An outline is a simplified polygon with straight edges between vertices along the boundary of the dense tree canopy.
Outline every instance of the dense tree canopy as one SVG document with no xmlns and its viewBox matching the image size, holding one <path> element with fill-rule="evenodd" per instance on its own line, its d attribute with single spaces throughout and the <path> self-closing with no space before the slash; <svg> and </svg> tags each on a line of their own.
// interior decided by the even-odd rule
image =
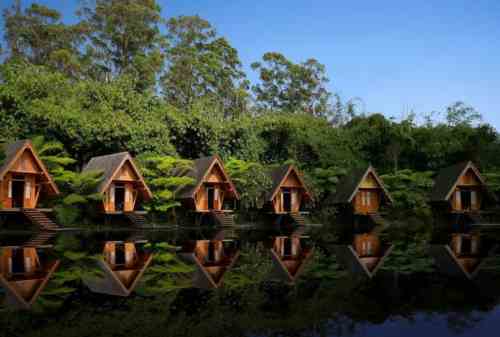
<svg viewBox="0 0 500 337">
<path fill-rule="evenodd" d="M 278 52 L 265 53 L 260 61 L 253 64 L 258 80 L 250 86 L 236 50 L 224 36 L 220 36 L 209 22 L 197 16 L 163 18 L 155 0 L 99 0 L 94 3 L 85 2 L 79 11 L 82 21 L 68 25 L 57 11 L 35 3 L 25 9 L 18 4 L 4 12 L 4 57 L 0 66 L 0 133 L 2 142 L 39 135 L 62 144 L 64 152 L 76 161 L 71 165 L 78 171 L 92 156 L 127 150 L 134 155 L 177 157 L 188 159 L 218 153 L 225 159 L 233 158 L 234 169 L 242 183 L 255 188 L 247 173 L 259 167 L 293 161 L 302 169 L 317 195 L 317 206 L 329 205 L 327 199 L 334 191 L 337 177 L 353 167 L 371 163 L 397 187 L 401 182 L 419 180 L 422 175 L 463 160 L 474 160 L 490 177 L 495 177 L 500 164 L 499 134 L 492 126 L 482 122 L 480 113 L 464 102 L 452 102 L 442 114 L 413 113 L 400 120 L 388 118 L 382 113 L 369 113 L 360 99 L 342 100 L 339 94 L 328 91 L 326 68 L 313 57 L 297 64 Z M 417 205 L 422 201 L 401 196 L 399 205 Z"/>
</svg>

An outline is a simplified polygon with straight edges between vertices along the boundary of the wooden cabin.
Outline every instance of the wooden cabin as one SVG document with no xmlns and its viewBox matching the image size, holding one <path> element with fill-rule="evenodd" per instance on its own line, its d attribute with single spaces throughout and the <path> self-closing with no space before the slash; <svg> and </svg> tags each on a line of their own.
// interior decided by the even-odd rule
<svg viewBox="0 0 500 337">
<path fill-rule="evenodd" d="M 498 244 L 482 238 L 479 232 L 472 232 L 468 233 L 456 233 L 452 234 L 449 244 L 432 244 L 430 247 L 430 253 L 438 266 L 442 272 L 450 276 L 459 277 L 464 277 L 470 280 L 476 277 L 484 263 L 487 261 L 487 257 L 492 256 L 498 248 Z"/>
<path fill-rule="evenodd" d="M 3 209 L 33 209 L 37 208 L 42 200 L 48 197 L 59 195 L 59 191 L 47 169 L 38 156 L 30 140 L 21 140 L 8 145 L 4 148 L 5 158 L 0 168 L 0 202 Z"/>
<path fill-rule="evenodd" d="M 103 259 L 98 261 L 98 266 L 104 273 L 104 277 L 96 280 L 85 280 L 85 283 L 91 291 L 116 296 L 127 297 L 132 293 L 148 267 L 152 261 L 153 255 L 142 250 L 138 242 L 109 241 L 104 244 Z"/>
<path fill-rule="evenodd" d="M 6 290 L 6 302 L 7 306 L 17 309 L 30 309 L 46 286 L 51 277 L 59 265 L 59 261 L 41 257 L 37 247 L 19 246 L 14 247 L 3 247 L 0 256 L 0 285 Z"/>
<path fill-rule="evenodd" d="M 360 214 L 365 215 L 378 213 L 381 205 L 394 203 L 392 197 L 373 167 L 369 166 L 368 168 L 355 170 L 341 178 L 337 185 L 337 191 L 334 197 L 334 204 L 346 206 L 353 211 L 354 214 Z"/>
<path fill-rule="evenodd" d="M 494 200 L 495 198 L 492 194 L 488 193 L 487 187 L 485 181 L 476 166 L 471 162 L 466 162 L 449 167 L 441 170 L 435 180 L 434 186 L 431 195 L 431 202 L 438 206 L 443 205 L 445 209 L 452 213 L 476 213 L 481 211 L 486 201 Z"/>
<path fill-rule="evenodd" d="M 153 196 L 142 175 L 128 152 L 123 152 L 114 154 L 101 156 L 92 158 L 83 170 L 84 172 L 95 171 L 99 171 L 103 173 L 103 178 L 97 189 L 103 196 L 102 209 L 105 214 L 122 214 L 139 216 L 138 215 L 145 212 L 141 210 L 142 203 L 151 200 Z"/>
<path fill-rule="evenodd" d="M 300 233 L 294 233 L 289 236 L 277 236 L 272 238 L 270 251 L 273 263 L 272 277 L 276 278 L 288 283 L 294 283 L 301 274 L 308 261 L 313 255 L 314 249 L 308 242 L 309 237 L 301 235 Z"/>
<path fill-rule="evenodd" d="M 193 178 L 194 183 L 184 187 L 177 191 L 177 199 L 181 200 L 186 207 L 198 213 L 217 212 L 226 212 L 231 210 L 224 208 L 225 202 L 233 200 L 239 200 L 239 195 L 233 183 L 224 168 L 223 162 L 217 154 L 213 156 L 201 158 L 194 161 L 192 169 L 188 173 L 183 175 Z"/>
<path fill-rule="evenodd" d="M 285 165 L 272 170 L 270 173 L 272 184 L 272 189 L 266 194 L 264 206 L 274 214 L 283 214 L 300 213 L 302 206 L 305 202 L 312 200 L 312 194 L 308 189 L 300 173 L 294 165 Z"/>
<path fill-rule="evenodd" d="M 393 245 L 389 245 L 382 243 L 378 235 L 374 233 L 355 234 L 351 245 L 340 245 L 336 247 L 337 259 L 355 273 L 363 275 L 369 278 L 373 278 L 382 266 L 385 259 L 389 256 L 393 249 Z"/>
<path fill-rule="evenodd" d="M 231 269 L 238 259 L 240 252 L 238 243 L 234 240 L 192 240 L 184 243 L 179 254 L 183 259 L 195 264 L 196 270 L 193 276 L 193 286 L 206 289 L 213 288 L 218 288 L 222 286 L 224 276 L 227 271 Z"/>
</svg>

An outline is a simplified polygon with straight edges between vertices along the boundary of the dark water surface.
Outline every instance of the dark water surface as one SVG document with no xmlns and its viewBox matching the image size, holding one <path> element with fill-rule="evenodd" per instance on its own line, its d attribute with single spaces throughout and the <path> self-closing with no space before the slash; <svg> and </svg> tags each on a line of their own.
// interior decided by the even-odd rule
<svg viewBox="0 0 500 337">
<path fill-rule="evenodd" d="M 25 232 L 0 234 L 0 302 L 0 335 L 5 336 L 108 336 L 134 335 L 157 336 L 467 336 L 500 336 L 500 263 L 496 230 L 478 228 L 460 238 L 455 234 L 445 233 L 437 238 L 403 240 L 381 234 L 375 236 L 354 236 L 346 240 L 331 231 L 328 226 L 244 228 L 165 229 L 144 231 L 98 230 L 75 231 L 50 234 Z"/>
</svg>

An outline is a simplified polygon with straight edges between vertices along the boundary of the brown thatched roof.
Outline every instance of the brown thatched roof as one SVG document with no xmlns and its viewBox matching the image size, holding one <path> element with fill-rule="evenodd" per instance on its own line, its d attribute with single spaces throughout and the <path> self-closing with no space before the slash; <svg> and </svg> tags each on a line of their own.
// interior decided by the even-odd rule
<svg viewBox="0 0 500 337">
<path fill-rule="evenodd" d="M 477 177 L 480 181 L 484 188 L 486 188 L 485 182 L 476 166 L 470 161 L 461 163 L 442 169 L 439 173 L 435 181 L 433 189 L 431 193 L 431 202 L 444 202 L 449 200 L 453 191 L 456 187 L 459 180 L 469 169 L 472 169 Z"/>
<path fill-rule="evenodd" d="M 352 202 L 352 201 L 364 179 L 371 173 L 375 178 L 377 182 L 383 191 L 385 196 L 390 203 L 394 203 L 392 197 L 373 167 L 370 165 L 368 168 L 356 169 L 352 171 L 348 174 L 342 177 L 337 184 L 337 190 L 333 202 L 336 204 L 343 204 Z"/>
<path fill-rule="evenodd" d="M 193 178 L 194 182 L 190 185 L 184 186 L 177 191 L 177 199 L 191 199 L 193 198 L 214 165 L 219 165 L 223 174 L 225 179 L 230 186 L 235 198 L 239 200 L 239 195 L 234 184 L 225 170 L 222 160 L 218 155 L 215 155 L 207 157 L 199 158 L 193 162 L 193 167 L 187 173 L 183 172 L 178 173 Z"/>
<path fill-rule="evenodd" d="M 91 159 L 84 168 L 82 172 L 95 171 L 99 171 L 103 173 L 103 178 L 98 188 L 98 193 L 104 193 L 113 180 L 115 176 L 128 161 L 142 185 L 145 199 L 152 199 L 153 196 L 142 175 L 135 164 L 133 159 L 128 152 L 122 152 L 113 154 L 100 156 L 91 158 Z"/>
<path fill-rule="evenodd" d="M 0 180 L 3 180 L 4 176 L 8 173 L 11 168 L 26 150 L 30 151 L 34 159 L 39 167 L 42 171 L 46 181 L 49 187 L 49 194 L 53 194 L 56 195 L 60 193 L 57 186 L 53 180 L 52 177 L 34 149 L 31 140 L 19 140 L 17 141 L 6 145 L 3 150 L 5 155 L 5 158 L 0 168 Z"/>
<path fill-rule="evenodd" d="M 279 190 L 281 186 L 288 176 L 294 171 L 307 195 L 312 199 L 312 194 L 307 187 L 300 173 L 294 165 L 288 164 L 289 165 L 284 165 L 276 168 L 276 169 L 270 171 L 270 175 L 272 184 L 272 187 L 265 197 L 267 201 L 272 201 L 276 194 Z"/>
</svg>

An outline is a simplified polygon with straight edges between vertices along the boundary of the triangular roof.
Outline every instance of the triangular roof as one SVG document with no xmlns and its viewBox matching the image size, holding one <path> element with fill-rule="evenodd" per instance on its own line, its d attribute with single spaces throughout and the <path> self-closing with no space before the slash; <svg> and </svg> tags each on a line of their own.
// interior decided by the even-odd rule
<svg viewBox="0 0 500 337">
<path fill-rule="evenodd" d="M 487 187 L 484 180 L 476 166 L 470 161 L 461 163 L 445 168 L 441 169 L 435 181 L 433 189 L 431 193 L 431 201 L 436 202 L 443 202 L 449 200 L 461 177 L 470 169 L 474 172 L 476 176 L 484 187 Z"/>
<path fill-rule="evenodd" d="M 51 189 L 52 194 L 56 195 L 60 193 L 58 188 L 47 169 L 43 163 L 38 156 L 30 140 L 19 140 L 5 146 L 3 150 L 5 154 L 5 158 L 0 168 L 0 180 L 3 180 L 5 175 L 9 172 L 12 167 L 22 155 L 26 149 L 27 150 L 30 151 L 35 161 L 39 167 L 42 171 Z"/>
<path fill-rule="evenodd" d="M 458 258 L 452 250 L 449 245 L 441 245 L 435 244 L 430 246 L 430 252 L 436 263 L 441 270 L 442 271 L 449 275 L 456 276 L 462 276 L 467 279 L 471 280 L 476 277 L 479 272 L 481 268 L 487 261 L 487 257 L 491 256 L 495 251 L 499 247 L 496 245 L 492 246 L 486 253 L 486 255 L 477 258 L 481 260 L 475 268 L 471 271 L 466 270 L 459 262 Z"/>
<path fill-rule="evenodd" d="M 215 164 L 220 166 L 223 175 L 226 180 L 230 185 L 236 199 L 239 199 L 239 195 L 237 191 L 235 186 L 229 176 L 226 172 L 221 158 L 217 155 L 205 157 L 197 159 L 193 163 L 193 167 L 186 174 L 178 172 L 182 175 L 193 178 L 194 183 L 183 187 L 177 191 L 177 197 L 180 199 L 193 199 L 196 193 L 211 170 Z"/>
<path fill-rule="evenodd" d="M 278 192 L 281 186 L 289 175 L 294 172 L 298 179 L 308 196 L 312 199 L 312 194 L 307 187 L 301 175 L 295 166 L 291 164 L 283 165 L 274 169 L 270 171 L 270 175 L 272 184 L 272 187 L 266 195 L 266 201 L 272 201 L 272 200 Z"/>
<path fill-rule="evenodd" d="M 272 276 L 280 279 L 286 282 L 290 283 L 294 283 L 297 279 L 302 273 L 307 263 L 313 255 L 314 248 L 308 249 L 303 257 L 299 262 L 298 268 L 292 273 L 291 272 L 284 263 L 283 259 L 271 248 L 270 248 L 273 265 Z"/>
<path fill-rule="evenodd" d="M 48 269 L 45 273 L 44 277 L 40 279 L 33 294 L 30 298 L 24 298 L 8 280 L 4 276 L 0 274 L 0 285 L 2 285 L 6 292 L 6 299 L 7 305 L 13 306 L 19 309 L 30 309 L 31 307 L 36 301 L 52 276 L 59 265 L 60 261 L 56 260 L 48 264 Z"/>
<path fill-rule="evenodd" d="M 366 177 L 371 173 L 383 191 L 387 199 L 391 203 L 393 203 L 393 199 L 389 192 L 386 188 L 383 182 L 378 175 L 373 167 L 371 165 L 367 167 L 369 168 L 356 169 L 352 171 L 348 174 L 342 177 L 337 184 L 337 189 L 336 193 L 334 197 L 334 203 L 337 204 L 351 203 L 353 199 L 358 191 L 361 184 Z"/>
<path fill-rule="evenodd" d="M 383 246 L 382 255 L 375 268 L 370 271 L 362 261 L 352 245 L 337 245 L 335 248 L 337 258 L 350 270 L 355 273 L 359 273 L 364 275 L 369 278 L 373 278 L 381 267 L 383 266 L 385 259 L 389 256 L 393 249 L 394 245 Z"/>
<path fill-rule="evenodd" d="M 100 260 L 97 262 L 99 267 L 104 273 L 104 277 L 100 279 L 84 280 L 84 282 L 92 292 L 125 297 L 129 296 L 134 290 L 146 270 L 152 261 L 153 255 L 148 253 L 144 255 L 144 260 L 141 268 L 137 270 L 138 272 L 131 284 L 127 288 L 117 275 L 115 270 L 114 272 L 106 261 Z"/>
<path fill-rule="evenodd" d="M 231 269 L 237 261 L 241 252 L 239 250 L 231 256 L 229 264 L 222 266 L 223 270 L 222 273 L 218 279 L 216 279 L 208 272 L 207 267 L 202 264 L 200 260 L 196 257 L 196 253 L 192 252 L 184 252 L 178 253 L 182 258 L 194 264 L 196 268 L 195 274 L 193 276 L 193 286 L 200 288 L 218 288 L 222 285 L 225 273 Z"/>
<path fill-rule="evenodd" d="M 147 200 L 152 199 L 153 196 L 143 177 L 130 154 L 127 152 L 118 153 L 94 157 L 90 160 L 84 168 L 82 172 L 91 171 L 101 171 L 103 174 L 103 178 L 98 188 L 98 193 L 104 193 L 111 183 L 118 172 L 127 162 L 129 163 L 142 184 L 144 193 Z"/>
</svg>

